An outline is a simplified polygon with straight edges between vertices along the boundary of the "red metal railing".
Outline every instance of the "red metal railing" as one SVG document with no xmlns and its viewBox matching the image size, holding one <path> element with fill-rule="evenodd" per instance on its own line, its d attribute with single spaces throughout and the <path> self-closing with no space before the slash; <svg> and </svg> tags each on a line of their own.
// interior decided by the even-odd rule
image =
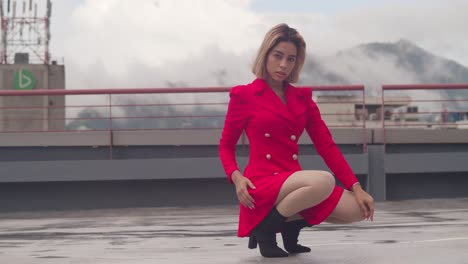
<svg viewBox="0 0 468 264">
<path fill-rule="evenodd" d="M 71 90 L 32 90 L 28 91 L 0 90 L 0 98 L 4 102 L 0 106 L 0 133 L 47 132 L 66 132 L 83 128 L 72 128 L 68 126 L 71 122 L 84 121 L 95 121 L 99 126 L 85 128 L 85 131 L 109 131 L 110 135 L 109 149 L 112 157 L 112 131 L 121 130 L 146 130 L 181 129 L 185 130 L 194 129 L 221 129 L 224 122 L 225 111 L 227 106 L 227 96 L 216 98 L 212 95 L 211 102 L 206 94 L 220 94 L 229 92 L 231 87 L 200 87 L 196 88 L 151 88 L 117 89 Z M 364 86 L 313 86 L 314 94 L 325 94 L 329 92 L 358 92 L 362 95 L 352 97 L 353 100 L 327 101 L 323 102 L 317 100 L 318 104 L 342 103 L 362 105 L 362 115 L 365 115 L 365 105 Z M 196 101 L 182 102 L 184 98 L 176 99 L 176 102 L 162 101 L 159 97 L 180 95 L 193 96 L 197 94 L 204 95 L 201 102 Z M 330 125 L 330 127 L 363 127 L 363 149 L 366 150 L 365 118 L 360 118 L 363 122 L 341 125 Z M 123 126 L 118 123 L 124 120 L 140 124 L 140 120 L 146 121 L 157 120 L 147 126 Z M 325 120 L 330 116 L 344 116 L 349 115 L 356 116 L 355 110 L 351 113 L 321 112 Z M 64 102 L 53 103 L 53 99 L 61 96 L 67 99 L 74 98 L 81 102 L 77 103 Z M 182 120 L 178 122 L 173 122 L 175 126 L 158 127 L 158 124 L 170 120 Z M 155 107 L 168 109 L 159 111 L 144 110 Z M 84 109 L 92 109 L 93 112 L 80 116 Z M 63 123 L 63 127 L 53 126 L 54 122 Z M 44 98 L 38 101 L 29 100 L 30 97 Z M 80 100 L 75 98 L 80 96 L 88 96 Z M 193 124 L 184 126 L 184 121 Z M 183 108 L 188 108 L 184 111 L 176 111 Z M 152 96 L 159 96 L 156 98 L 147 98 Z M 73 114 L 68 113 L 81 111 L 81 112 Z M 50 102 L 44 104 L 44 99 Z M 197 123 L 196 120 L 205 120 Z M 214 119 L 216 122 L 207 122 Z M 88 102 L 94 100 L 99 102 Z M 34 122 L 39 125 L 34 126 Z"/>
<path fill-rule="evenodd" d="M 419 84 L 417 85 L 382 85 L 382 101 L 381 106 L 383 144 L 386 145 L 386 128 L 391 127 L 424 128 L 455 128 L 456 123 L 458 118 L 468 118 L 468 103 L 462 104 L 468 101 L 468 84 Z M 413 95 L 405 99 L 392 99 L 388 100 L 387 97 L 390 92 L 398 93 L 408 95 Z M 391 108 L 390 105 L 394 107 L 400 103 L 400 110 L 390 114 L 386 109 Z M 420 107 L 428 110 L 419 111 Z M 414 109 L 409 112 L 403 109 Z M 412 121 L 407 123 L 408 116 Z M 437 97 L 432 99 L 427 99 L 427 97 Z M 466 90 L 460 94 L 459 90 Z M 387 124 L 391 121 L 394 121 L 397 120 L 391 124 Z M 453 116 L 457 114 L 457 118 Z"/>
</svg>

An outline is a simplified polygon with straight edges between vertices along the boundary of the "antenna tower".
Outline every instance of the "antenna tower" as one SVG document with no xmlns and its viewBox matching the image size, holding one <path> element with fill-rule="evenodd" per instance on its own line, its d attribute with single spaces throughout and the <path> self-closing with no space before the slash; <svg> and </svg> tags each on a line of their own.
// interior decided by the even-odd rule
<svg viewBox="0 0 468 264">
<path fill-rule="evenodd" d="M 1 49 L 0 53 L 1 59 L 0 64 L 11 64 L 16 60 L 15 56 L 22 54 L 28 56 L 28 63 L 37 64 L 49 64 L 50 56 L 49 52 L 50 32 L 50 21 L 52 4 L 50 0 L 46 0 L 46 13 L 44 17 L 37 17 L 37 0 L 0 0 L 1 32 Z"/>
</svg>

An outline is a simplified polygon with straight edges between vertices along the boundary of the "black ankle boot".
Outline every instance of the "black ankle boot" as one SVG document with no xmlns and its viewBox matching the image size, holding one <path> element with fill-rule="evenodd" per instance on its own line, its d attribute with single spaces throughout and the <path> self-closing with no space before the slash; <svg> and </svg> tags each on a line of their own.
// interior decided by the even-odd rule
<svg viewBox="0 0 468 264">
<path fill-rule="evenodd" d="M 256 248 L 258 242 L 260 250 L 261 255 L 268 258 L 283 257 L 287 257 L 289 254 L 277 246 L 276 237 L 276 233 L 286 218 L 279 213 L 275 206 L 266 217 L 252 230 L 250 238 L 248 247 L 252 249 L 252 248 Z"/>
<path fill-rule="evenodd" d="M 283 239 L 283 243 L 286 250 L 287 251 L 292 254 L 295 253 L 304 253 L 309 252 L 312 250 L 308 247 L 303 246 L 298 243 L 298 237 L 301 229 L 305 227 L 309 227 L 313 225 L 310 225 L 306 220 L 302 219 L 300 220 L 296 220 L 283 223 L 281 227 L 281 234 Z"/>
</svg>

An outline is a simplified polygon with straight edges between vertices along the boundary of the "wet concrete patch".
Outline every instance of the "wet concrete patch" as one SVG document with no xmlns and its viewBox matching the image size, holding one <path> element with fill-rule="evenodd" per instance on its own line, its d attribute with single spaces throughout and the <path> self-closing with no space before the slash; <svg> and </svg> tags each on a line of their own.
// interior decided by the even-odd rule
<svg viewBox="0 0 468 264">
<path fill-rule="evenodd" d="M 398 243 L 398 241 L 394 240 L 382 240 L 374 242 L 376 244 L 391 244 Z"/>
<path fill-rule="evenodd" d="M 438 221 L 435 223 L 431 222 L 431 224 L 427 224 L 415 225 L 413 223 L 397 225 L 390 223 L 387 225 L 383 225 L 373 226 L 372 224 L 364 226 L 343 225 L 337 226 L 320 226 L 315 230 L 326 231 L 341 231 L 358 232 L 364 230 L 369 231 L 375 229 L 423 229 L 429 226 L 436 227 L 442 227 L 447 225 L 445 221 Z M 457 225 L 462 228 L 466 228 L 467 224 L 455 224 L 451 226 Z M 307 229 L 302 230 L 307 232 Z"/>
<path fill-rule="evenodd" d="M 64 258 L 68 258 L 70 257 L 60 256 L 39 256 L 41 257 L 37 257 L 35 258 L 48 259 L 53 259 Z"/>
<path fill-rule="evenodd" d="M 201 224 L 203 223 L 196 224 L 190 223 L 192 224 L 176 224 L 174 223 L 170 224 L 166 224 L 166 226 L 171 226 L 176 227 L 183 226 L 187 226 L 187 225 L 195 227 L 207 227 L 216 226 L 225 226 L 231 224 L 237 224 L 237 222 L 225 223 L 227 222 L 224 222 L 220 223 L 209 223 Z"/>
<path fill-rule="evenodd" d="M 201 231 L 198 233 L 194 230 L 180 230 L 176 231 L 172 230 L 163 230 L 159 231 L 135 231 L 131 232 L 127 231 L 123 232 L 119 231 L 111 232 L 76 232 L 72 233 L 66 232 L 36 232 L 0 234 L 0 241 L 17 240 L 33 242 L 33 241 L 50 240 L 67 240 L 70 242 L 75 241 L 79 242 L 101 240 L 110 240 L 112 245 L 126 245 L 134 243 L 137 243 L 142 240 L 160 238 L 172 238 L 170 239 L 197 237 L 201 238 L 214 237 L 230 237 L 235 236 L 236 232 L 234 231 L 229 232 L 223 231 Z M 23 246 L 25 242 L 18 243 L 0 242 L 0 248 L 14 248 Z M 131 241 L 129 239 L 138 239 Z"/>
<path fill-rule="evenodd" d="M 16 248 L 24 246 L 27 243 L 23 242 L 1 242 L 0 240 L 0 248 Z"/>
<path fill-rule="evenodd" d="M 418 211 L 409 211 L 407 212 L 394 212 L 394 214 L 403 216 L 419 218 L 426 222 L 440 222 L 455 221 L 459 219 L 453 218 L 448 218 L 440 215 L 442 214 L 438 212 Z"/>
<path fill-rule="evenodd" d="M 111 241 L 110 244 L 113 245 L 125 245 L 128 243 L 124 241 Z"/>
</svg>

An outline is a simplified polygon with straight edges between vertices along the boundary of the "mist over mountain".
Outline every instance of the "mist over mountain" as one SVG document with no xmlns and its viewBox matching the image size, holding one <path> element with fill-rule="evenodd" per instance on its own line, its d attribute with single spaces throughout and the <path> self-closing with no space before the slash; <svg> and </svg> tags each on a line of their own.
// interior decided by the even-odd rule
<svg viewBox="0 0 468 264">
<path fill-rule="evenodd" d="M 423 49 L 411 42 L 403 39 L 393 43 L 372 43 L 362 44 L 349 49 L 340 51 L 334 55 L 325 57 L 312 54 L 308 55 L 298 85 L 337 85 L 362 84 L 366 86 L 366 92 L 368 96 L 380 97 L 382 84 L 417 84 L 440 83 L 468 83 L 468 68 L 454 61 L 443 58 Z M 190 114 L 199 115 L 218 115 L 222 118 L 212 118 L 196 120 L 192 118 L 178 119 L 158 119 L 149 121 L 144 119 L 120 120 L 117 125 L 118 128 L 164 128 L 173 127 L 182 128 L 187 124 L 203 127 L 212 127 L 221 126 L 225 109 L 196 107 L 192 109 L 179 108 L 175 106 L 169 106 L 165 108 L 122 108 L 123 116 L 137 116 L 137 114 L 147 116 L 184 115 Z M 246 80 L 251 80 L 252 76 L 244 76 L 239 72 L 241 58 L 236 57 L 231 60 L 219 50 L 214 53 L 220 55 L 224 62 L 217 61 L 218 69 L 211 71 L 209 80 L 220 86 L 242 83 Z M 451 99 L 468 98 L 468 90 L 447 91 L 439 90 L 406 91 L 402 94 L 421 99 Z M 82 127 L 100 129 L 107 127 L 100 118 L 92 120 L 77 120 L 68 124 L 69 129 L 75 129 Z M 105 118 L 107 114 L 94 109 L 85 109 L 77 115 L 82 119 L 88 116 Z M 180 76 L 175 79 L 165 80 L 164 83 L 170 87 L 174 84 L 194 85 L 189 81 Z M 468 108 L 465 102 L 452 102 L 450 110 L 459 110 Z M 443 106 L 432 104 L 427 104 L 420 107 L 420 111 L 434 110 Z M 170 67 L 180 71 L 187 65 L 182 63 Z M 121 103 L 126 104 L 137 103 L 129 100 Z M 219 60 L 218 56 L 211 57 L 211 59 Z"/>
<path fill-rule="evenodd" d="M 341 51 L 330 57 L 321 57 L 312 55 L 308 57 L 301 77 L 301 83 L 308 84 L 364 84 L 370 93 L 375 94 L 382 84 L 407 84 L 442 83 L 468 83 L 468 68 L 454 61 L 439 57 L 421 48 L 408 40 L 401 40 L 394 43 L 373 43 L 363 44 L 347 50 Z"/>
</svg>

